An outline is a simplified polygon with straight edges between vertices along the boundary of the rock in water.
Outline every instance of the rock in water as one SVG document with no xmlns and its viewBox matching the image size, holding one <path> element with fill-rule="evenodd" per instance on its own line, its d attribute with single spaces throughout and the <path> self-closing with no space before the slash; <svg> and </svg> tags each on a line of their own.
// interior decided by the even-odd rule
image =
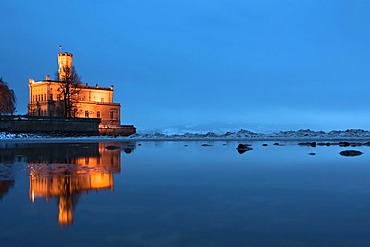
<svg viewBox="0 0 370 247">
<path fill-rule="evenodd" d="M 245 149 L 250 147 L 252 145 L 250 144 L 239 144 L 237 148 L 238 149 Z"/>
<path fill-rule="evenodd" d="M 339 146 L 342 147 L 346 147 L 350 146 L 350 143 L 348 142 L 342 141 L 344 142 L 339 142 Z"/>
<path fill-rule="evenodd" d="M 350 157 L 354 156 L 358 156 L 364 154 L 360 151 L 356 150 L 343 150 L 345 151 L 341 151 L 340 154 L 340 155 L 345 156 L 350 156 Z"/>
<path fill-rule="evenodd" d="M 252 150 L 254 148 L 250 148 L 251 145 L 249 144 L 239 144 L 237 148 L 237 150 L 239 154 L 243 154 L 244 152 Z"/>
</svg>

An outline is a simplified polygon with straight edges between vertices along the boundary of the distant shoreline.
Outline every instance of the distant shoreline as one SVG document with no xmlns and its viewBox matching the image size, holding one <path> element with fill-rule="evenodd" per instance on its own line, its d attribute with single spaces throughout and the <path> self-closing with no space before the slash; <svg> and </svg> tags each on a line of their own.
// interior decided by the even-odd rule
<svg viewBox="0 0 370 247">
<path fill-rule="evenodd" d="M 237 132 L 227 132 L 221 135 L 210 132 L 205 134 L 191 133 L 167 135 L 162 133 L 136 134 L 129 136 L 59 136 L 49 136 L 33 134 L 15 134 L 0 132 L 0 143 L 13 142 L 18 142 L 22 143 L 31 142 L 42 142 L 46 143 L 59 142 L 111 142 L 164 141 L 237 141 L 241 142 L 254 141 L 279 141 L 292 142 L 296 141 L 301 142 L 317 141 L 315 142 L 338 141 L 370 141 L 370 131 L 358 129 L 353 129 L 342 131 L 336 131 L 336 130 L 328 132 L 320 131 L 303 130 L 293 131 L 282 131 L 270 134 L 256 133 L 243 129 Z"/>
<path fill-rule="evenodd" d="M 306 138 L 279 137 L 263 138 L 130 138 L 126 137 L 108 138 L 90 137 L 56 138 L 53 137 L 49 138 L 18 138 L 0 139 L 0 143 L 78 143 L 101 142 L 221 142 L 219 141 L 228 142 L 264 142 L 262 141 L 271 142 L 336 142 L 345 141 L 350 142 L 369 141 L 370 138 L 364 137 L 354 137 L 320 138 L 316 138 L 312 137 Z"/>
</svg>

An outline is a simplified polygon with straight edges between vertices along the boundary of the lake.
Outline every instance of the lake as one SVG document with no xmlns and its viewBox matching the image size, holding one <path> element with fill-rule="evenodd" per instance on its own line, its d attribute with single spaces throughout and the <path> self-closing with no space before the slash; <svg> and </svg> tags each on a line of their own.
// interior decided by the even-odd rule
<svg viewBox="0 0 370 247">
<path fill-rule="evenodd" d="M 181 141 L 156 142 L 45 143 L 0 143 L 0 232 L 1 246 L 134 246 L 295 246 L 370 246 L 370 147 L 298 146 L 296 142 L 279 142 L 284 145 L 276 146 L 271 142 L 242 142 L 252 144 L 253 150 L 240 154 L 235 149 L 240 142 L 209 142 L 203 141 L 185 142 Z M 363 155 L 352 157 L 341 156 L 338 152 L 348 149 L 362 150 Z"/>
</svg>

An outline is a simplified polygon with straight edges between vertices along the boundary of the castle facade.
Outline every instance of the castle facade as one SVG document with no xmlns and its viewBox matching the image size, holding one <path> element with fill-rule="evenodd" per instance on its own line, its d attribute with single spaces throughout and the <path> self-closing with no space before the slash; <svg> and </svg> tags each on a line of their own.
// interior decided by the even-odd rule
<svg viewBox="0 0 370 247">
<path fill-rule="evenodd" d="M 97 84 L 93 86 L 87 83 L 74 86 L 68 90 L 73 90 L 73 94 L 71 93 L 70 99 L 73 103 L 73 107 L 71 111 L 71 117 L 86 118 L 97 118 L 102 119 L 98 129 L 102 133 L 108 130 L 107 134 L 119 134 L 126 135 L 135 133 L 136 129 L 132 125 L 126 126 L 121 126 L 120 104 L 114 102 L 113 98 L 114 94 L 114 86 L 102 87 Z M 59 80 L 51 80 L 48 74 L 44 80 L 36 81 L 32 78 L 29 79 L 29 94 L 28 115 L 33 116 L 58 117 L 65 117 L 66 100 L 66 96 L 62 93 L 63 89 L 63 82 L 67 77 L 65 68 L 73 69 L 72 62 L 73 54 L 66 52 L 60 52 L 58 55 L 58 76 Z"/>
</svg>

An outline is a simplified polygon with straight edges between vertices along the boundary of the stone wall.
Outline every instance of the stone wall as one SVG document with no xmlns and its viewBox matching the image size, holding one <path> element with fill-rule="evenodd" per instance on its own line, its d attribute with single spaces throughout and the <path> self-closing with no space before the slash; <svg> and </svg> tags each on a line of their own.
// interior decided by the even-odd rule
<svg viewBox="0 0 370 247">
<path fill-rule="evenodd" d="M 128 136 L 136 133 L 136 128 L 132 125 L 120 125 L 122 126 L 113 127 L 99 128 L 99 133 L 100 135 L 115 136 Z"/>
<path fill-rule="evenodd" d="M 0 116 L 0 131 L 3 131 L 15 133 L 34 133 L 57 134 L 90 135 L 99 135 L 99 127 L 100 119 L 94 118 L 70 118 L 48 117 L 24 116 Z"/>
</svg>

